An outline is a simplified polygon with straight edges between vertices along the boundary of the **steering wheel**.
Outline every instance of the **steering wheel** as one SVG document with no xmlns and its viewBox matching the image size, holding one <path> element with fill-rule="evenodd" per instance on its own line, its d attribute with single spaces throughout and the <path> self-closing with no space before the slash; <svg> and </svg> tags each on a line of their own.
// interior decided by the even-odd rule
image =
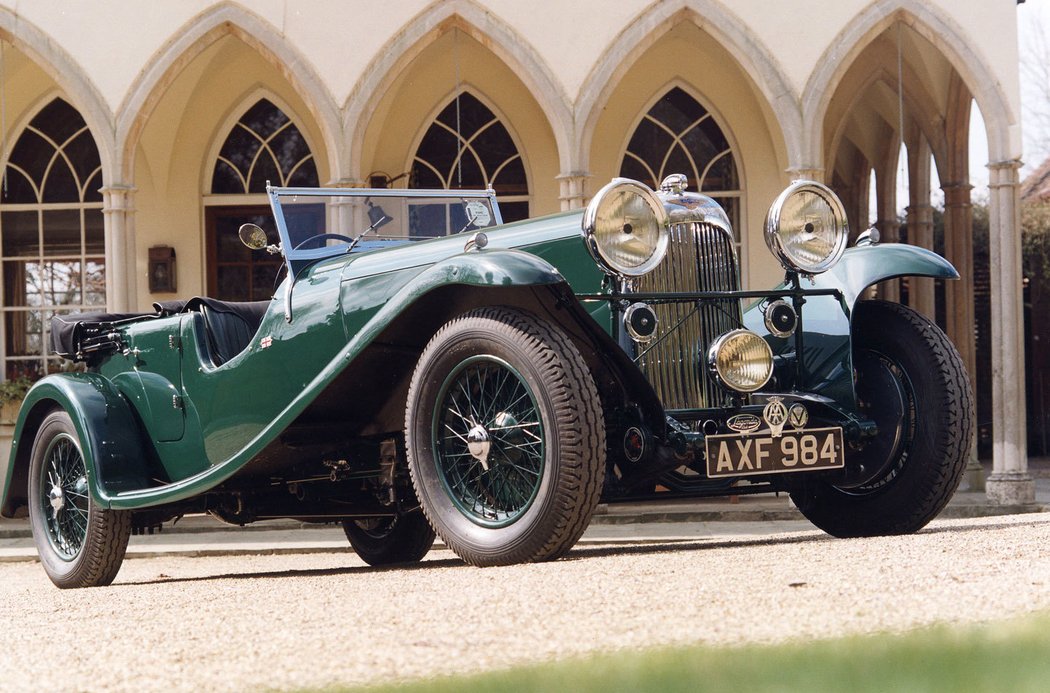
<svg viewBox="0 0 1050 693">
<path fill-rule="evenodd" d="M 293 250 L 297 250 L 302 248 L 308 244 L 316 241 L 333 239 L 334 240 L 342 240 L 353 244 L 353 239 L 342 234 L 328 233 L 322 233 L 310 237 L 302 241 L 294 246 Z"/>
</svg>

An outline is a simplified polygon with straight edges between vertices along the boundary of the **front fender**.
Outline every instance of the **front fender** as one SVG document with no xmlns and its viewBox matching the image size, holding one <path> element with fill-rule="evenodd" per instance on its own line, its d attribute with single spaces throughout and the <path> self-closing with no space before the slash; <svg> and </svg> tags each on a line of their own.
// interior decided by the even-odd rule
<svg viewBox="0 0 1050 693">
<path fill-rule="evenodd" d="M 120 491 L 147 485 L 146 469 L 151 447 L 150 443 L 144 436 L 130 405 L 106 378 L 96 373 L 51 374 L 37 382 L 26 395 L 15 428 L 7 471 L 0 494 L 0 515 L 11 517 L 18 508 L 27 503 L 27 486 L 31 452 L 37 430 L 46 415 L 57 408 L 68 413 L 76 430 L 86 465 L 90 491 L 95 502 L 108 509 L 112 497 Z"/>
<path fill-rule="evenodd" d="M 852 375 L 851 322 L 855 305 L 866 289 L 882 281 L 907 276 L 920 276 L 958 280 L 959 274 L 947 260 L 929 250 L 906 244 L 883 244 L 849 249 L 831 270 L 802 282 L 803 288 L 832 289 L 839 291 L 841 296 L 811 296 L 806 298 L 802 313 L 803 347 L 801 355 L 804 377 L 803 383 L 795 383 L 796 389 L 827 397 L 848 411 L 856 411 L 856 400 Z M 763 323 L 762 301 L 749 307 L 745 314 L 745 326 L 766 338 L 777 358 L 776 374 L 781 383 L 793 383 L 796 362 L 794 338 L 782 339 L 771 335 Z M 771 296 L 788 287 L 783 284 L 770 291 Z"/>
<path fill-rule="evenodd" d="M 949 261 L 929 250 L 908 244 L 883 244 L 853 248 L 846 251 L 839 262 L 830 270 L 814 278 L 814 285 L 820 288 L 832 288 L 840 290 L 851 313 L 860 295 L 869 287 L 881 281 L 907 276 L 919 276 L 949 279 L 959 279 L 959 274 Z"/>
</svg>

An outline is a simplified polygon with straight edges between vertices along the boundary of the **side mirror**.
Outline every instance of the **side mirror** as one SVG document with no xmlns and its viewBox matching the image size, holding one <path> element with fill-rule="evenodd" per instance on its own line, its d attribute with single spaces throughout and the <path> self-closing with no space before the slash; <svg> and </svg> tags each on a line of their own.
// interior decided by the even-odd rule
<svg viewBox="0 0 1050 693">
<path fill-rule="evenodd" d="M 240 226 L 238 233 L 239 239 L 244 245 L 253 250 L 258 250 L 265 249 L 268 244 L 268 240 L 265 231 L 258 225 L 251 223 L 246 223 Z"/>
</svg>

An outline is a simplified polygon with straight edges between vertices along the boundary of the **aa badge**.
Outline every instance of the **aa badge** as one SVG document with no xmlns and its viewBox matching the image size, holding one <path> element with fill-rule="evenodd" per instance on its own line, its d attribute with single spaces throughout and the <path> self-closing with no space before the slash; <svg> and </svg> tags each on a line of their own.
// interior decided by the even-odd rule
<svg viewBox="0 0 1050 693">
<path fill-rule="evenodd" d="M 787 419 L 788 411 L 781 397 L 771 397 L 763 410 L 763 417 L 770 428 L 771 435 L 775 438 L 780 437 Z"/>
</svg>

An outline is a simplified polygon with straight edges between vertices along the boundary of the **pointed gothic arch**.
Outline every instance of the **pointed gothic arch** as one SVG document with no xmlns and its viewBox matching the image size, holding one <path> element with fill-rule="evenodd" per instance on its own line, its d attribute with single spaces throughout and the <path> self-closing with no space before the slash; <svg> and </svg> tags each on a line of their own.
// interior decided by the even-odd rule
<svg viewBox="0 0 1050 693">
<path fill-rule="evenodd" d="M 175 82 L 183 68 L 214 43 L 227 36 L 233 36 L 254 50 L 281 75 L 288 79 L 307 107 L 322 136 L 330 170 L 321 173 L 323 178 L 340 179 L 339 163 L 342 159 L 340 152 L 344 146 L 338 109 L 323 81 L 310 65 L 278 29 L 262 18 L 234 2 L 222 2 L 197 16 L 192 21 L 172 33 L 173 39 L 155 53 L 129 90 L 117 113 L 116 124 L 116 140 L 120 147 L 122 166 L 128 177 L 132 175 L 136 148 L 150 117 L 168 88 Z"/>
<path fill-rule="evenodd" d="M 818 164 L 822 161 L 820 149 L 825 115 L 842 80 L 855 61 L 874 40 L 899 21 L 903 22 L 934 46 L 960 75 L 972 94 L 985 118 L 991 161 L 1008 161 L 1017 158 L 1019 152 L 1014 151 L 1009 130 L 1018 122 L 1019 114 L 1014 112 L 997 79 L 972 46 L 976 43 L 963 33 L 951 19 L 936 8 L 920 0 L 883 0 L 873 4 L 854 18 L 828 46 L 809 78 L 802 94 L 801 105 L 805 124 L 803 160 L 799 163 Z"/>
<path fill-rule="evenodd" d="M 643 55 L 677 25 L 686 22 L 694 24 L 735 57 L 740 68 L 752 81 L 776 119 L 777 133 L 787 150 L 789 162 L 796 160 L 802 146 L 803 125 L 796 92 L 774 56 L 747 26 L 721 3 L 711 0 L 674 0 L 670 2 L 655 2 L 640 14 L 613 39 L 582 85 L 576 103 L 574 164 L 582 170 L 587 168 L 594 132 L 602 112 L 625 75 Z"/>
<path fill-rule="evenodd" d="M 363 175 L 361 157 L 367 130 L 377 106 L 387 95 L 396 80 L 422 52 L 447 32 L 458 29 L 484 46 L 514 71 L 541 109 L 554 135 L 562 170 L 569 170 L 573 116 L 570 101 L 551 69 L 532 46 L 508 24 L 472 0 L 450 0 L 432 4 L 413 19 L 379 51 L 355 86 L 343 107 L 343 126 L 348 143 L 347 170 L 358 176 Z"/>
</svg>

